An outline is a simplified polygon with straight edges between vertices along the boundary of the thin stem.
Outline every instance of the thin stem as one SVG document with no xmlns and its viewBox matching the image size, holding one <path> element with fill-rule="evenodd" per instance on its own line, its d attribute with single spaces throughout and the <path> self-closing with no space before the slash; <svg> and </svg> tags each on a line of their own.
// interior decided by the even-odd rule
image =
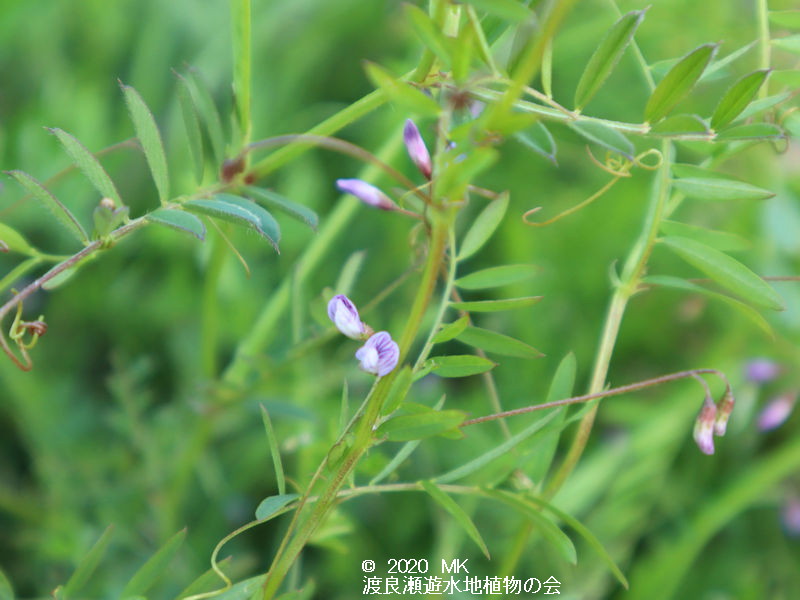
<svg viewBox="0 0 800 600">
<path fill-rule="evenodd" d="M 768 4 L 767 0 L 756 0 L 756 6 L 759 42 L 759 69 L 770 69 L 771 59 L 771 53 L 770 36 L 768 14 Z M 768 93 L 768 86 L 764 85 L 759 91 L 759 98 L 765 98 Z"/>
</svg>

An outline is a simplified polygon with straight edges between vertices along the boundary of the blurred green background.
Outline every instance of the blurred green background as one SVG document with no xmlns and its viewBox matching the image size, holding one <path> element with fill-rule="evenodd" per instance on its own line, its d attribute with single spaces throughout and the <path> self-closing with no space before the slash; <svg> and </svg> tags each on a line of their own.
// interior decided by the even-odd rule
<svg viewBox="0 0 800 600">
<path fill-rule="evenodd" d="M 297 292 L 277 338 L 258 360 L 257 376 L 245 395 L 226 403 L 201 368 L 202 304 L 211 297 L 221 324 L 217 361 L 224 366 L 275 288 L 292 273 L 313 232 L 284 218 L 280 257 L 252 234 L 231 233 L 253 272 L 250 278 L 229 253 L 214 288 L 205 289 L 210 244 L 151 227 L 130 237 L 55 292 L 38 294 L 26 304 L 26 315 L 44 313 L 51 330 L 34 351 L 35 369 L 26 374 L 0 361 L 0 565 L 21 598 L 43 598 L 65 580 L 109 523 L 116 526 L 108 554 L 87 588 L 87 598 L 115 598 L 137 567 L 173 533 L 187 526 L 188 540 L 152 598 L 171 598 L 207 568 L 210 553 L 220 538 L 251 519 L 260 500 L 277 492 L 258 406 L 270 409 L 290 482 L 306 483 L 338 432 L 342 379 L 347 378 L 352 405 L 359 403 L 372 381 L 354 367 L 352 341 L 330 338 L 296 356 L 295 345 L 325 331 L 313 317 L 349 256 L 363 251 L 363 266 L 351 296 L 361 307 L 415 263 L 409 224 L 393 215 L 363 208 L 308 284 Z M 703 391 L 690 381 L 605 402 L 586 457 L 554 502 L 592 529 L 635 583 L 633 592 L 622 591 L 590 548 L 578 542 L 578 565 L 569 566 L 537 535 L 524 548 L 515 576 L 560 579 L 564 598 L 670 598 L 656 582 L 675 577 L 675 598 L 791 599 L 800 587 L 800 537 L 782 526 L 781 509 L 800 494 L 800 475 L 780 481 L 759 478 L 800 433 L 797 414 L 775 432 L 759 433 L 753 422 L 765 401 L 799 386 L 800 288 L 796 283 L 776 283 L 789 308 L 768 318 L 778 334 L 773 341 L 728 307 L 669 290 L 635 297 L 624 320 L 608 381 L 615 386 L 682 369 L 712 367 L 728 373 L 740 401 L 729 432 L 712 458 L 701 455 L 690 439 Z M 117 81 L 135 86 L 153 109 L 165 137 L 174 184 L 180 192 L 192 192 L 191 168 L 171 70 L 199 69 L 226 115 L 230 110 L 230 10 L 223 0 L 77 0 L 1 0 L 0 5 L 0 167 L 27 170 L 42 181 L 71 164 L 46 127 L 62 127 L 95 151 L 134 135 Z M 479 318 L 479 325 L 519 337 L 547 355 L 535 362 L 501 357 L 494 373 L 506 409 L 542 402 L 557 364 L 571 351 L 577 359 L 576 394 L 586 387 L 610 291 L 609 266 L 625 257 L 642 222 L 651 175 L 640 170 L 595 204 L 550 228 L 526 228 L 520 215 L 537 205 L 550 217 L 584 199 L 608 180 L 586 157 L 582 141 L 564 127 L 552 127 L 558 146 L 556 166 L 511 141 L 503 145 L 501 159 L 480 184 L 511 192 L 512 206 L 497 236 L 468 263 L 469 271 L 498 264 L 533 263 L 542 268 L 536 280 L 501 290 L 502 295 L 544 295 L 538 306 Z M 421 51 L 397 1 L 253 0 L 254 138 L 305 130 L 370 91 L 361 63 L 371 59 L 400 74 L 413 66 Z M 315 580 L 318 598 L 354 598 L 362 592 L 361 560 L 471 558 L 472 574 L 498 576 L 524 519 L 497 504 L 465 500 L 494 557 L 489 563 L 451 520 L 420 493 L 362 497 L 344 504 L 299 565 L 299 581 Z M 800 264 L 800 153 L 796 145 L 780 155 L 764 143 L 721 169 L 778 194 L 762 203 L 686 204 L 678 216 L 687 221 L 739 233 L 753 241 L 753 248 L 737 257 L 763 275 L 797 275 Z M 756 39 L 754 2 L 668 0 L 652 6 L 636 37 L 650 62 L 681 56 L 701 43 L 721 40 L 724 55 Z M 569 104 L 582 68 L 615 16 L 607 2 L 588 0 L 575 9 L 554 43 L 554 98 Z M 359 163 L 315 150 L 288 164 L 264 183 L 319 212 L 322 225 L 337 200 L 333 180 L 357 175 Z M 398 473 L 402 481 L 414 481 L 449 470 L 501 441 L 497 425 L 474 426 L 463 441 L 425 441 Z M 0 218 L 47 252 L 73 251 L 63 230 L 8 179 L 0 191 Z M 646 93 L 630 51 L 585 113 L 620 120 L 640 121 Z M 136 217 L 158 204 L 142 155 L 124 148 L 103 159 Z M 286 523 L 280 519 L 237 538 L 221 552 L 234 557 L 228 569 L 236 579 L 264 572 Z M 430 376 L 415 386 L 412 400 L 431 404 L 446 392 L 448 406 L 480 415 L 492 412 L 479 377 L 444 382 Z M 400 132 L 406 114 L 387 106 L 338 134 L 373 151 Z M 707 114 L 733 79 L 758 67 L 755 51 L 730 66 L 726 78 L 706 83 L 684 106 Z M 406 283 L 363 317 L 377 328 L 399 332 L 414 285 Z M 52 188 L 88 224 L 98 198 L 84 179 L 72 174 Z M 743 365 L 759 355 L 781 364 L 784 373 L 765 387 L 744 381 Z M 697 276 L 695 272 L 658 248 L 651 259 L 652 273 Z M 378 472 L 396 448 L 386 445 L 370 453 L 358 481 Z M 471 482 L 485 486 L 506 472 L 503 465 L 474 474 Z M 780 68 L 796 67 L 797 57 L 775 51 Z M 408 159 L 399 153 L 391 163 L 415 178 Z M 0 275 L 16 264 L 12 256 L 1 255 Z M 532 444 L 520 459 L 523 467 L 537 458 Z M 679 147 L 679 160 L 697 160 L 691 149 Z M 440 353 L 468 351 L 453 341 Z M 509 423 L 516 432 L 538 416 Z M 429 141 L 432 123 L 418 123 Z M 622 12 L 644 7 L 626 0 Z"/>
</svg>

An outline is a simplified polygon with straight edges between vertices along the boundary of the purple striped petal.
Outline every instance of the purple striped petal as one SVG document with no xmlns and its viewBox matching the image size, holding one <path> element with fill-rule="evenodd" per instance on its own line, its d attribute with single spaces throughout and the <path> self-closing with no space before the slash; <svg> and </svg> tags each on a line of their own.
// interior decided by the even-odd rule
<svg viewBox="0 0 800 600">
<path fill-rule="evenodd" d="M 397 207 L 392 200 L 378 188 L 359 179 L 337 179 L 336 184 L 340 191 L 351 194 L 358 198 L 363 202 L 371 206 L 384 210 L 393 210 Z"/>
<path fill-rule="evenodd" d="M 344 295 L 340 294 L 333 297 L 328 304 L 328 315 L 330 319 L 341 333 L 350 338 L 360 340 L 364 338 L 367 331 L 365 324 L 360 319 L 358 311 L 354 304 Z"/>
<path fill-rule="evenodd" d="M 399 358 L 399 347 L 397 343 L 393 341 L 389 333 L 385 331 L 381 331 L 371 336 L 364 345 L 356 351 L 355 356 L 360 362 L 361 369 L 367 372 L 380 376 L 384 376 L 391 372 L 397 365 Z"/>
</svg>

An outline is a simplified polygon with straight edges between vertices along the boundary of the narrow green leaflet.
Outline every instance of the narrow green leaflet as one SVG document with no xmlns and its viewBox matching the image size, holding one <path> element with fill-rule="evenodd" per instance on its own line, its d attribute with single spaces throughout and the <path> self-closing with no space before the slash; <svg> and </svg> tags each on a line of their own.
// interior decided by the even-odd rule
<svg viewBox="0 0 800 600">
<path fill-rule="evenodd" d="M 441 329 L 435 334 L 432 340 L 434 344 L 448 341 L 454 339 L 466 329 L 469 323 L 469 319 L 468 315 L 464 315 L 452 323 L 443 325 Z"/>
<path fill-rule="evenodd" d="M 210 568 L 188 585 L 176 596 L 176 600 L 182 600 L 188 597 L 213 591 L 218 589 L 221 584 L 220 577 L 214 569 Z M 230 564 L 232 557 L 228 556 L 223 560 L 219 561 L 217 565 L 224 573 L 224 568 Z"/>
<path fill-rule="evenodd" d="M 117 206 L 123 206 L 121 198 L 112 180 L 96 157 L 79 141 L 68 133 L 60 129 L 54 128 L 48 130 L 58 138 L 73 161 L 89 180 L 98 192 L 104 197 L 112 198 Z"/>
<path fill-rule="evenodd" d="M 516 265 L 505 265 L 489 268 L 474 272 L 456 279 L 455 284 L 460 288 L 469 290 L 486 289 L 504 286 L 516 283 L 530 279 L 538 273 L 539 268 L 533 265 L 521 264 Z"/>
<path fill-rule="evenodd" d="M 120 596 L 123 599 L 145 594 L 166 571 L 181 545 L 186 535 L 186 529 L 183 529 L 170 538 L 134 575 L 124 588 Z"/>
<path fill-rule="evenodd" d="M 408 366 L 404 366 L 395 377 L 386 399 L 382 408 L 382 414 L 388 415 L 395 411 L 405 399 L 414 380 L 412 369 Z"/>
<path fill-rule="evenodd" d="M 711 178 L 706 179 L 690 177 L 677 179 L 672 181 L 672 186 L 690 198 L 705 200 L 761 200 L 773 197 L 774 193 L 747 183 L 731 179 Z"/>
<path fill-rule="evenodd" d="M 723 231 L 709 229 L 694 225 L 667 220 L 663 220 L 660 224 L 660 231 L 669 236 L 677 236 L 694 239 L 711 247 L 723 252 L 738 251 L 748 250 L 752 245 L 748 240 L 738 235 Z"/>
<path fill-rule="evenodd" d="M 791 92 L 787 91 L 756 100 L 746 107 L 740 115 L 740 120 L 746 119 L 759 114 L 780 104 L 791 97 Z M 780 72 L 775 72 L 770 76 L 773 81 L 780 81 Z"/>
<path fill-rule="evenodd" d="M 179 74 L 175 73 L 177 80 L 177 94 L 182 117 L 189 145 L 189 150 L 195 171 L 195 179 L 199 184 L 203 177 L 205 160 L 204 159 L 202 137 L 198 110 L 191 93 L 189 85 L 185 78 Z"/>
<path fill-rule="evenodd" d="M 689 136 L 706 135 L 711 132 L 705 122 L 699 116 L 690 114 L 683 114 L 668 117 L 658 122 L 650 128 L 650 133 L 657 136 L 671 137 L 674 136 Z"/>
<path fill-rule="evenodd" d="M 782 299 L 764 280 L 738 261 L 721 252 L 694 240 L 680 237 L 666 237 L 659 241 L 665 245 L 687 262 L 700 270 L 724 288 L 735 294 L 748 303 L 757 307 L 782 311 L 785 307 Z"/>
<path fill-rule="evenodd" d="M 425 411 L 413 414 L 405 414 L 392 417 L 380 425 L 375 432 L 376 436 L 385 438 L 389 441 L 398 441 L 402 442 L 422 439 L 442 434 L 457 428 L 466 418 L 466 412 L 455 410 L 434 410 L 427 407 Z"/>
<path fill-rule="evenodd" d="M 367 74 L 371 82 L 378 88 L 382 89 L 393 102 L 413 113 L 425 116 L 436 117 L 440 109 L 435 101 L 408 83 L 400 80 L 391 75 L 384 69 L 373 63 L 366 63 Z"/>
<path fill-rule="evenodd" d="M 27 240 L 22 235 L 12 228 L 4 223 L 0 222 L 0 239 L 11 252 L 16 252 L 30 256 L 35 256 L 39 254 L 37 250 L 31 246 Z"/>
<path fill-rule="evenodd" d="M 455 338 L 462 342 L 490 353 L 529 359 L 542 357 L 543 354 L 531 346 L 521 341 L 514 338 L 491 330 L 470 326 L 461 333 Z"/>
<path fill-rule="evenodd" d="M 722 142 L 749 140 L 775 141 L 786 137 L 785 131 L 777 125 L 770 123 L 751 123 L 732 127 L 719 132 L 716 136 L 716 140 Z"/>
<path fill-rule="evenodd" d="M 4 274 L 4 276 L 0 277 L 0 293 L 4 292 L 22 277 L 41 263 L 42 259 L 38 257 L 31 257 L 19 263 L 12 269 Z"/>
<path fill-rule="evenodd" d="M 755 71 L 742 77 L 730 87 L 721 99 L 711 118 L 711 129 L 720 129 L 733 121 L 754 98 L 770 73 L 769 69 Z"/>
<path fill-rule="evenodd" d="M 488 549 L 479 532 L 467 513 L 449 496 L 431 481 L 420 481 L 419 485 L 430 495 L 432 499 L 454 518 L 467 534 L 478 546 L 487 559 L 491 559 Z"/>
<path fill-rule="evenodd" d="M 796 54 L 800 54 L 800 34 L 796 34 L 772 40 L 772 45 L 780 49 Z"/>
<path fill-rule="evenodd" d="M 64 598 L 74 597 L 75 594 L 85 587 L 99 564 L 109 544 L 114 529 L 113 525 L 109 525 L 87 554 L 80 561 L 76 569 L 67 582 L 63 590 L 63 594 Z"/>
<path fill-rule="evenodd" d="M 538 122 L 531 127 L 523 131 L 518 132 L 512 135 L 515 139 L 528 148 L 547 159 L 554 164 L 557 163 L 556 159 L 557 145 L 552 135 L 543 122 Z"/>
<path fill-rule="evenodd" d="M 723 78 L 725 75 L 725 68 L 743 56 L 758 45 L 759 40 L 755 40 L 730 53 L 724 57 L 713 60 L 700 77 L 700 81 L 710 81 Z"/>
<path fill-rule="evenodd" d="M 457 261 L 462 261 L 468 258 L 477 252 L 485 244 L 498 228 L 506 212 L 509 202 L 509 194 L 503 193 L 497 198 L 491 201 L 481 212 L 465 235 L 457 256 Z"/>
<path fill-rule="evenodd" d="M 614 69 L 643 19 L 645 14 L 645 10 L 631 11 L 624 15 L 612 26 L 591 57 L 582 74 L 576 89 L 574 101 L 576 111 L 582 110 L 604 83 Z"/>
<path fill-rule="evenodd" d="M 790 29 L 800 29 L 800 10 L 783 10 L 779 11 L 769 11 L 769 18 L 770 22 L 780 27 L 784 27 Z"/>
<path fill-rule="evenodd" d="M 220 594 L 215 594 L 212 596 L 213 600 L 255 600 L 263 596 L 260 592 L 267 575 L 260 575 L 246 579 L 234 584 L 230 589 Z"/>
<path fill-rule="evenodd" d="M 714 56 L 718 48 L 718 44 L 704 44 L 694 50 L 679 61 L 656 87 L 648 100 L 644 114 L 644 121 L 654 123 L 665 117 L 692 89 Z"/>
<path fill-rule="evenodd" d="M 238 203 L 232 203 L 218 197 L 211 199 L 200 199 L 188 201 L 182 204 L 185 210 L 196 213 L 218 218 L 233 223 L 237 225 L 249 227 L 270 241 L 274 245 L 276 244 L 262 228 L 262 219 L 250 209 L 243 206 Z"/>
<path fill-rule="evenodd" d="M 224 202 L 241 208 L 256 216 L 258 223 L 257 232 L 267 238 L 277 252 L 280 239 L 280 228 L 277 222 L 271 214 L 265 209 L 251 200 L 241 197 L 229 194 L 216 194 L 212 199 Z"/>
<path fill-rule="evenodd" d="M 260 405 L 261 413 L 273 465 L 274 472 L 279 495 L 285 495 L 285 476 L 278 441 L 274 431 L 268 411 L 263 404 Z"/>
<path fill-rule="evenodd" d="M 62 203 L 42 184 L 32 176 L 22 171 L 16 170 L 6 172 L 25 188 L 29 193 L 43 204 L 47 210 L 53 214 L 58 220 L 63 225 L 73 234 L 73 236 L 84 244 L 90 243 L 88 237 L 82 226 L 68 208 Z"/>
<path fill-rule="evenodd" d="M 411 3 L 404 6 L 407 19 L 417 35 L 426 47 L 441 60 L 443 64 L 448 68 L 451 63 L 451 58 L 448 41 L 446 40 L 444 35 L 433 22 L 426 12 Z"/>
<path fill-rule="evenodd" d="M 482 373 L 490 370 L 496 366 L 496 363 L 482 357 L 471 355 L 452 355 L 448 356 L 438 356 L 430 358 L 428 361 L 432 367 L 433 372 L 442 377 L 463 377 Z"/>
<path fill-rule="evenodd" d="M 204 125 L 208 135 L 215 164 L 221 165 L 225 157 L 225 136 L 220 115 L 210 90 L 206 83 L 197 71 L 190 70 L 187 80 L 190 84 L 192 94 L 196 101 L 196 105 L 201 121 Z"/>
<path fill-rule="evenodd" d="M 163 144 L 155 119 L 149 108 L 138 92 L 132 86 L 122 85 L 124 95 L 133 122 L 137 137 L 140 142 L 163 206 L 169 199 L 169 180 L 167 162 Z"/>
<path fill-rule="evenodd" d="M 680 178 L 718 179 L 738 181 L 725 174 L 700 166 L 687 163 L 672 163 L 671 168 L 673 176 Z"/>
<path fill-rule="evenodd" d="M 528 297 L 522 297 L 497 300 L 475 301 L 451 302 L 450 306 L 456 309 L 471 312 L 493 312 L 517 309 L 531 306 L 539 302 L 543 296 L 530 296 Z"/>
<path fill-rule="evenodd" d="M 255 512 L 255 518 L 260 521 L 268 519 L 274 516 L 279 511 L 291 502 L 298 498 L 300 494 L 294 493 L 282 494 L 268 497 L 260 502 Z"/>
<path fill-rule="evenodd" d="M 312 210 L 301 204 L 294 202 L 271 190 L 251 186 L 246 188 L 247 193 L 253 197 L 257 202 L 266 206 L 269 208 L 281 211 L 288 216 L 307 225 L 313 230 L 317 229 L 319 221 L 317 214 Z"/>
<path fill-rule="evenodd" d="M 146 214 L 147 220 L 191 235 L 202 241 L 205 239 L 206 232 L 206 228 L 202 221 L 194 215 L 183 210 L 161 208 Z"/>
<path fill-rule="evenodd" d="M 570 127 L 584 138 L 605 148 L 622 155 L 632 161 L 635 151 L 633 144 L 622 134 L 616 130 L 611 128 L 604 124 L 597 121 L 582 120 L 570 123 Z"/>
<path fill-rule="evenodd" d="M 4 572 L 0 569 L 0 600 L 14 600 L 15 597 L 13 589 L 7 577 Z"/>
<path fill-rule="evenodd" d="M 729 296 L 714 291 L 679 277 L 654 275 L 643 278 L 643 283 L 650 285 L 682 290 L 694 293 L 698 293 L 722 302 L 733 308 L 742 314 L 763 331 L 769 338 L 774 338 L 774 333 L 770 325 L 762 315 L 755 309 L 747 304 Z"/>
<path fill-rule="evenodd" d="M 466 3 L 471 5 L 480 10 L 504 20 L 512 22 L 519 22 L 531 19 L 533 15 L 529 9 L 516 0 L 465 0 Z"/>
</svg>

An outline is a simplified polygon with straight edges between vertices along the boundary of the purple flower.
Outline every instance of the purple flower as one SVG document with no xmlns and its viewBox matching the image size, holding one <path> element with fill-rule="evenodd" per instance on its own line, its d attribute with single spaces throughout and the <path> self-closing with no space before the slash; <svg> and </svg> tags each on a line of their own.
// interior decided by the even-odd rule
<svg viewBox="0 0 800 600">
<path fill-rule="evenodd" d="M 757 422 L 757 426 L 760 431 L 764 432 L 772 430 L 780 426 L 788 419 L 791 414 L 797 399 L 796 394 L 790 393 L 786 393 L 772 399 L 763 409 L 759 415 Z"/>
<path fill-rule="evenodd" d="M 415 123 L 411 119 L 407 119 L 405 124 L 403 134 L 406 148 L 411 159 L 426 179 L 430 180 L 432 175 L 432 167 L 431 158 L 428 150 Z"/>
<path fill-rule="evenodd" d="M 385 194 L 378 188 L 359 179 L 339 179 L 335 182 L 341 192 L 352 194 L 368 205 L 384 210 L 392 210 L 396 209 L 395 203 Z"/>
<path fill-rule="evenodd" d="M 745 367 L 745 376 L 749 381 L 760 384 L 769 382 L 776 378 L 781 373 L 781 367 L 773 361 L 763 358 L 757 358 L 748 362 Z"/>
<path fill-rule="evenodd" d="M 696 420 L 693 433 L 694 439 L 701 451 L 708 455 L 714 454 L 714 445 L 713 441 L 715 421 L 716 421 L 717 409 L 716 405 L 712 402 L 704 402 L 704 404 Z"/>
<path fill-rule="evenodd" d="M 360 362 L 361 369 L 367 372 L 375 374 L 379 376 L 384 376 L 391 372 L 397 365 L 399 358 L 399 347 L 397 343 L 393 341 L 389 333 L 384 331 L 373 334 L 362 347 L 356 351 L 355 356 Z"/>
<path fill-rule="evenodd" d="M 354 304 L 344 295 L 340 294 L 333 297 L 328 304 L 328 316 L 342 334 L 350 338 L 358 340 L 364 339 L 368 334 L 368 328 L 360 319 L 358 311 Z"/>
<path fill-rule="evenodd" d="M 786 500 L 782 510 L 782 521 L 787 533 L 795 537 L 800 536 L 800 498 L 793 496 Z"/>
</svg>

